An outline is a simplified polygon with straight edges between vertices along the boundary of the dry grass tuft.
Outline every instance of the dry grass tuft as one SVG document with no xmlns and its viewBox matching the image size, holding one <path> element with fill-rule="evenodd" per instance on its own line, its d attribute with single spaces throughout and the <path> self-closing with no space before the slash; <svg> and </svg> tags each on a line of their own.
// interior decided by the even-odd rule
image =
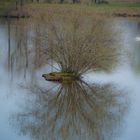
<svg viewBox="0 0 140 140">
<path fill-rule="evenodd" d="M 44 15 L 39 19 L 38 20 L 45 24 L 47 29 L 46 34 L 42 36 L 42 40 L 47 40 L 47 42 L 44 46 L 44 51 L 49 60 L 53 59 L 53 61 L 57 63 L 59 66 L 62 72 L 70 72 L 74 73 L 79 76 L 86 72 L 90 70 L 110 70 L 113 66 L 114 62 L 116 62 L 116 49 L 117 48 L 113 47 L 114 42 L 114 39 L 110 30 L 111 29 L 108 29 L 106 25 L 106 21 L 104 18 L 96 17 L 89 17 L 78 12 L 67 17 L 65 16 L 59 17 L 55 14 L 48 10 L 48 14 Z"/>
</svg>

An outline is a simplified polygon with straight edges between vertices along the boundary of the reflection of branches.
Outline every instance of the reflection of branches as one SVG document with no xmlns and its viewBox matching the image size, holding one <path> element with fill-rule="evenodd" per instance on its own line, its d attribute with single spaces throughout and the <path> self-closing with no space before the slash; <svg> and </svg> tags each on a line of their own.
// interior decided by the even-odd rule
<svg viewBox="0 0 140 140">
<path fill-rule="evenodd" d="M 17 75 L 17 73 L 23 73 L 25 77 L 27 72 L 27 71 L 31 71 L 33 73 L 34 71 L 42 66 L 44 66 L 46 59 L 47 59 L 45 55 L 41 55 L 44 54 L 44 47 L 42 50 L 42 44 L 40 44 L 40 40 L 42 40 L 42 42 L 43 44 L 43 41 L 40 37 L 41 32 L 43 29 L 42 27 L 35 24 L 32 28 L 30 21 L 31 20 L 24 19 L 26 20 L 18 20 L 10 22 L 8 20 L 8 44 L 9 42 L 8 51 L 8 66 L 9 70 L 11 70 L 12 74 L 15 70 Z M 9 28 L 12 27 L 11 29 Z M 49 66 L 49 61 L 48 64 Z"/>
<path fill-rule="evenodd" d="M 19 70 L 24 72 L 24 76 L 25 74 L 29 64 L 28 59 L 29 61 L 28 54 L 28 50 L 27 46 L 28 42 L 27 40 L 28 36 L 27 33 L 28 35 L 27 29 L 28 31 L 27 27 L 26 27 L 24 22 L 20 22 L 17 20 L 12 22 L 11 23 L 9 19 L 8 22 L 9 27 L 11 26 L 14 27 L 10 29 L 10 28 L 8 28 L 8 34 L 9 32 L 8 36 L 9 40 L 8 57 L 8 68 L 13 74 L 13 71 L 14 69 Z M 18 25 L 19 24 L 21 25 Z"/>
<path fill-rule="evenodd" d="M 117 127 L 119 131 L 119 125 L 124 113 L 126 112 L 127 105 L 122 93 L 110 85 L 103 86 L 89 85 L 87 83 L 80 81 L 74 81 L 70 84 L 66 84 L 64 83 L 55 90 L 43 90 L 43 95 L 41 89 L 37 87 L 33 87 L 29 90 L 33 93 L 38 93 L 31 95 L 35 95 L 35 99 L 27 103 L 24 112 L 16 114 L 17 122 L 20 129 L 23 134 L 30 134 L 33 139 L 42 140 L 50 139 L 51 140 L 59 138 L 62 140 L 65 139 L 78 139 L 83 140 L 87 139 L 98 140 L 111 140 L 113 135 L 117 132 Z"/>
</svg>

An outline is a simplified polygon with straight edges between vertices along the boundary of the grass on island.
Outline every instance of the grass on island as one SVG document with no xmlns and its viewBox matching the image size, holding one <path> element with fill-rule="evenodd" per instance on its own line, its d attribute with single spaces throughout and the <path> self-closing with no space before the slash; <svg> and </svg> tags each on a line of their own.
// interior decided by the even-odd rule
<svg viewBox="0 0 140 140">
<path fill-rule="evenodd" d="M 64 72 L 50 72 L 52 73 L 44 74 L 41 76 L 45 78 L 45 80 L 50 81 L 65 82 L 72 82 L 72 81 L 77 79 L 76 75 L 74 73 Z"/>
</svg>

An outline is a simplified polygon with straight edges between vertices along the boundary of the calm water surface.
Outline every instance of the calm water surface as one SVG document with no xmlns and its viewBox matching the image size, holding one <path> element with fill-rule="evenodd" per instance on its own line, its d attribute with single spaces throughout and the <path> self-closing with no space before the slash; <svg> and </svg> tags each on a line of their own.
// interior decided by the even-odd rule
<svg viewBox="0 0 140 140">
<path fill-rule="evenodd" d="M 83 81 L 74 82 L 67 84 L 68 83 L 61 84 L 44 81 L 44 79 L 40 76 L 47 71 L 52 71 L 50 67 L 37 61 L 38 55 L 32 51 L 33 46 L 32 41 L 33 32 L 20 26 L 16 26 L 12 24 L 8 25 L 7 21 L 0 21 L 0 44 L 1 48 L 0 55 L 0 120 L 0 140 L 45 140 L 49 139 L 51 140 L 56 139 L 61 140 L 65 139 L 86 140 L 127 140 L 138 139 L 140 136 L 139 129 L 140 131 L 140 110 L 139 106 L 140 98 L 140 42 L 138 38 L 140 37 L 140 20 L 124 19 L 116 19 L 113 24 L 115 30 L 119 30 L 120 42 L 116 42 L 116 46 L 121 44 L 121 53 L 119 65 L 110 73 L 102 72 L 93 72 L 83 75 Z M 21 30 L 22 37 L 26 37 L 29 35 L 28 41 L 23 41 L 17 31 L 17 30 Z M 28 53 L 25 47 L 27 44 L 30 48 Z M 31 56 L 27 54 L 31 52 Z M 42 52 L 37 52 L 38 54 Z"/>
</svg>

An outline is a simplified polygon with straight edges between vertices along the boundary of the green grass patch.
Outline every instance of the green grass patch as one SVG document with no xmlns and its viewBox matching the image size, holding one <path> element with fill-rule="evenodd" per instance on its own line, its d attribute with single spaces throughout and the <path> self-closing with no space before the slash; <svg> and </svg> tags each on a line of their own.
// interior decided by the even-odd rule
<svg viewBox="0 0 140 140">
<path fill-rule="evenodd" d="M 77 78 L 74 73 L 64 72 L 50 72 L 52 73 L 44 74 L 41 76 L 45 78 L 45 80 L 50 81 L 66 82 L 72 82 L 72 81 L 77 79 Z"/>
<path fill-rule="evenodd" d="M 55 7 L 59 7 L 57 6 L 62 7 L 68 7 L 73 8 L 71 7 L 76 8 L 84 8 L 92 10 L 92 9 L 95 10 L 107 8 L 108 9 L 113 9 L 111 10 L 116 9 L 135 9 L 140 10 L 140 4 L 136 3 L 132 3 L 134 4 L 130 3 L 126 4 L 127 3 L 119 3 L 103 4 L 92 4 L 88 5 L 82 4 L 55 4 L 39 3 L 40 4 L 36 3 L 32 3 L 34 4 L 29 4 L 34 8 L 42 8 Z"/>
<path fill-rule="evenodd" d="M 92 4 L 88 5 L 84 4 L 55 4 L 39 3 L 41 4 L 33 3 L 35 4 L 30 4 L 31 8 L 32 8 L 36 11 L 42 11 L 42 13 L 46 11 L 48 9 L 50 9 L 55 12 L 56 11 L 64 11 L 73 12 L 73 13 L 78 11 L 79 12 L 89 15 L 112 15 L 114 13 L 119 13 L 117 12 L 124 13 L 129 13 L 127 14 L 135 13 L 139 14 L 140 12 L 140 4 L 127 4 L 121 3 L 123 4 L 118 3 L 104 4 Z M 61 15 L 65 14 L 67 13 L 61 12 L 60 16 Z"/>
</svg>

